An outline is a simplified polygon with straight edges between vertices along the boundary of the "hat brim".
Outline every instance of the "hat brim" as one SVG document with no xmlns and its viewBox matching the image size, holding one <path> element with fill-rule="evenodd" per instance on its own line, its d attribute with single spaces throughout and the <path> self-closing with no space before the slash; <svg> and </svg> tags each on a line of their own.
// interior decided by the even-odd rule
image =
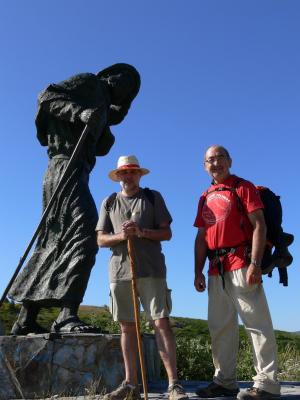
<svg viewBox="0 0 300 400">
<path fill-rule="evenodd" d="M 110 171 L 108 175 L 110 179 L 116 182 L 118 182 L 120 181 L 120 177 L 118 176 L 118 172 L 122 171 L 123 170 L 136 170 L 140 171 L 141 175 L 142 176 L 146 175 L 151 171 L 145 168 L 136 167 L 132 167 L 130 168 L 123 168 L 117 169 Z"/>
</svg>

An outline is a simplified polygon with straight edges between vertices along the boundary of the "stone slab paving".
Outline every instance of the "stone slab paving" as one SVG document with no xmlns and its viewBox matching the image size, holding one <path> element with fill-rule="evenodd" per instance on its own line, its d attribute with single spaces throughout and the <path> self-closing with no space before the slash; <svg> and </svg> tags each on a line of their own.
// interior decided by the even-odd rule
<svg viewBox="0 0 300 400">
<path fill-rule="evenodd" d="M 281 400 L 300 400 L 300 382 L 283 382 L 281 388 Z M 161 382 L 156 384 L 151 384 L 148 398 L 152 400 L 157 399 L 167 399 L 166 387 L 166 383 Z M 191 399 L 200 399 L 195 393 L 196 388 L 200 386 L 204 387 L 209 383 L 207 382 L 188 381 L 190 382 L 181 382 L 190 398 Z M 239 382 L 239 385 L 242 391 L 243 390 L 248 387 L 251 387 L 252 383 L 250 382 Z M 215 400 L 222 400 L 226 399 L 228 400 L 235 399 L 235 397 L 219 397 Z"/>
<path fill-rule="evenodd" d="M 300 382 L 283 382 L 281 388 L 281 400 L 300 400 Z M 158 382 L 149 386 L 149 392 L 148 396 L 149 400 L 161 400 L 169 398 L 166 391 L 166 382 Z M 206 386 L 208 382 L 199 382 L 194 381 L 192 382 L 182 382 L 185 389 L 191 400 L 201 399 L 195 395 L 195 391 L 198 386 Z M 67 397 L 63 397 L 53 396 L 47 399 L 38 399 L 41 400 L 101 400 L 102 396 L 100 395 L 86 395 L 88 396 Z M 240 382 L 240 387 L 242 390 L 252 385 L 250 382 Z M 214 400 L 231 400 L 236 399 L 233 397 L 219 397 Z M 26 400 L 32 400 L 31 398 Z"/>
</svg>

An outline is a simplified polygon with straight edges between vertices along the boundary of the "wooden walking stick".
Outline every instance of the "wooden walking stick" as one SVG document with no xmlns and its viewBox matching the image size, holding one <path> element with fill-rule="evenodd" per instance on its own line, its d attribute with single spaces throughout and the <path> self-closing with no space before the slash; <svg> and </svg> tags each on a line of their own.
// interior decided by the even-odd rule
<svg viewBox="0 0 300 400">
<path fill-rule="evenodd" d="M 142 344 L 140 329 L 140 324 L 138 304 L 138 300 L 136 282 L 136 276 L 134 260 L 134 250 L 133 246 L 132 239 L 128 238 L 127 243 L 128 250 L 131 268 L 132 276 L 132 294 L 134 309 L 135 325 L 136 329 L 136 333 L 138 348 L 139 357 L 141 369 L 143 387 L 144 391 L 144 400 L 148 400 L 148 393 L 146 376 Z"/>
</svg>

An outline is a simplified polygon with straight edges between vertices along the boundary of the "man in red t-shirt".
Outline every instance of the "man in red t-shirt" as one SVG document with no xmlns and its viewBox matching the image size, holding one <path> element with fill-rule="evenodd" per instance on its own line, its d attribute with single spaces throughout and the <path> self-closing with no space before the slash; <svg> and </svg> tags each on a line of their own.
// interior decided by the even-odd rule
<svg viewBox="0 0 300 400">
<path fill-rule="evenodd" d="M 202 398 L 225 396 L 237 396 L 241 400 L 262 399 L 267 400 L 280 398 L 280 386 L 277 380 L 277 353 L 275 337 L 267 302 L 262 285 L 261 263 L 266 240 L 266 228 L 263 212 L 263 206 L 258 192 L 253 184 L 229 173 L 232 162 L 229 153 L 223 146 L 213 145 L 206 150 L 204 162 L 205 169 L 212 178 L 212 184 L 207 191 L 203 193 L 199 201 L 198 211 L 194 225 L 198 228 L 195 244 L 195 279 L 194 284 L 197 291 L 203 292 L 207 286 L 203 270 L 207 255 L 209 259 L 208 286 L 209 297 L 208 314 L 208 322 L 212 343 L 212 352 L 215 371 L 213 382 L 204 388 L 200 388 L 195 392 Z M 253 346 L 256 374 L 253 386 L 245 391 L 240 392 L 236 380 L 236 370 L 238 349 L 239 315 L 248 333 Z"/>
</svg>

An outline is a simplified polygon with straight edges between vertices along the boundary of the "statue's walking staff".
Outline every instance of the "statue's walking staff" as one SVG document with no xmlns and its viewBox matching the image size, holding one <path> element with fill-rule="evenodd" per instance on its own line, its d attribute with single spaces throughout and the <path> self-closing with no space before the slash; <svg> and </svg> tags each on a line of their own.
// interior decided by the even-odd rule
<svg viewBox="0 0 300 400">
<path fill-rule="evenodd" d="M 80 137 L 76 145 L 63 174 L 49 202 L 44 211 L 40 221 L 29 244 L 20 260 L 18 265 L 3 294 L 0 300 L 0 307 L 1 307 L 9 291 L 15 280 L 27 257 L 45 221 L 58 194 L 70 172 L 72 168 L 74 163 L 77 159 L 77 157 L 81 149 L 87 135 L 89 131 L 88 125 L 86 125 L 82 132 Z"/>
<path fill-rule="evenodd" d="M 137 341 L 139 357 L 141 369 L 142 380 L 144 392 L 144 400 L 148 400 L 148 393 L 146 376 L 142 344 L 140 329 L 140 322 L 139 315 L 138 300 L 136 282 L 136 276 L 134 260 L 134 249 L 132 239 L 128 237 L 127 244 L 130 261 L 132 277 L 131 281 L 132 285 L 132 294 L 134 309 L 135 324 Z"/>
</svg>

